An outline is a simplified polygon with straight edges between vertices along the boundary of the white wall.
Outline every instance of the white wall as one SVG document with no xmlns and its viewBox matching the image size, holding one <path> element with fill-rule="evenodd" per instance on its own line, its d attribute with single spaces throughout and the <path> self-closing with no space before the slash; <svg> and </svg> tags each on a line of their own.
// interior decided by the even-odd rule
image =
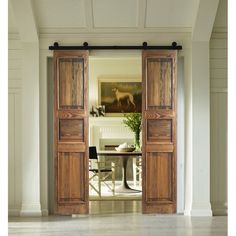
<svg viewBox="0 0 236 236">
<path fill-rule="evenodd" d="M 46 215 L 48 208 L 48 176 L 47 169 L 48 165 L 47 134 L 47 58 L 52 56 L 52 52 L 48 50 L 48 46 L 53 44 L 54 41 L 59 41 L 60 44 L 67 45 L 82 45 L 83 41 L 88 41 L 90 45 L 110 45 L 114 44 L 125 45 L 139 45 L 144 41 L 148 41 L 149 45 L 164 44 L 170 44 L 174 39 L 184 47 L 180 54 L 184 58 L 185 96 L 185 121 L 184 125 L 185 133 L 185 160 L 189 159 L 191 155 L 191 143 L 187 142 L 191 134 L 191 70 L 193 65 L 191 63 L 191 35 L 188 33 L 153 33 L 127 33 L 113 34 L 109 33 L 97 34 L 93 33 L 73 34 L 50 34 L 40 35 L 40 129 L 40 194 L 42 210 Z M 227 51 L 226 43 L 227 39 L 226 34 L 221 30 L 225 27 L 224 18 L 225 10 L 224 0 L 222 0 L 219 8 L 222 13 L 219 13 L 216 20 L 215 31 L 212 35 L 210 44 L 211 92 L 211 199 L 214 213 L 225 213 L 226 191 L 226 102 L 227 92 L 226 63 Z M 18 214 L 21 207 L 21 138 L 21 108 L 21 46 L 19 40 L 14 34 L 9 40 L 9 213 Z M 94 90 L 90 95 L 94 103 L 96 102 L 97 92 L 97 88 Z M 189 186 L 187 177 L 185 180 L 185 186 Z M 131 56 L 137 57 L 137 54 L 132 52 Z M 189 187 L 186 191 L 192 191 Z"/>
<path fill-rule="evenodd" d="M 227 0 L 221 0 L 219 3 L 218 9 L 210 42 L 210 102 L 210 123 L 211 151 L 211 201 L 213 213 L 215 215 L 223 215 L 227 214 Z"/>
<path fill-rule="evenodd" d="M 220 215 L 224 210 L 222 212 L 222 206 L 224 206 L 226 201 L 226 174 L 225 170 L 226 166 L 226 139 L 223 138 L 225 134 L 226 118 L 225 112 L 226 106 L 226 77 L 219 79 L 220 73 L 224 73 L 225 69 L 220 67 L 226 65 L 226 47 L 225 49 L 226 36 L 221 33 L 212 35 L 210 47 L 211 67 L 211 200 L 213 204 L 213 211 L 216 215 L 218 211 Z M 21 129 L 20 120 L 20 98 L 21 84 L 20 80 L 21 72 L 21 52 L 19 40 L 10 40 L 9 49 L 9 213 L 17 215 L 21 207 L 21 160 L 20 127 Z M 40 147 L 41 145 L 40 153 L 41 157 L 40 170 L 40 180 L 41 189 L 40 191 L 42 208 L 46 215 L 48 207 L 48 200 L 47 163 L 48 159 L 47 148 L 47 90 L 47 57 L 52 56 L 52 52 L 47 50 L 47 46 L 51 44 L 52 40 L 46 39 L 41 40 L 40 61 L 40 96 L 41 101 L 40 124 L 41 128 Z M 188 60 L 189 54 L 187 41 L 181 41 L 184 49 L 180 54 L 184 57 L 184 73 L 187 80 L 191 66 Z M 93 86 L 95 90 L 90 95 L 95 103 L 97 96 L 97 87 Z M 189 154 L 186 152 L 186 159 Z M 185 128 L 188 123 L 186 120 Z M 108 71 L 107 74 L 112 73 Z M 220 205 L 220 212 L 218 209 Z M 74 39 L 76 44 L 77 40 Z M 133 74 L 133 72 L 128 73 Z"/>
<path fill-rule="evenodd" d="M 141 81 L 142 72 L 141 59 L 141 52 L 135 57 L 120 56 L 118 57 L 109 57 L 109 51 L 107 57 L 95 56 L 91 56 L 89 59 L 89 101 L 90 107 L 98 104 L 98 80 L 103 78 L 110 79 L 125 79 L 129 78 L 134 81 Z M 137 80 L 134 79 L 137 78 Z"/>
<path fill-rule="evenodd" d="M 22 63 L 22 50 L 21 43 L 17 36 L 13 35 L 9 38 L 8 61 L 9 67 L 8 71 L 9 75 L 8 86 L 9 101 L 8 106 L 9 125 L 8 130 L 9 130 L 8 145 L 9 150 L 8 169 L 8 195 L 9 215 L 18 215 L 21 208 L 21 181 L 22 177 L 21 170 L 21 85 L 22 73 L 21 69 Z"/>
<path fill-rule="evenodd" d="M 217 215 L 227 214 L 227 33 L 221 32 L 222 33 L 213 33 L 211 38 L 210 45 L 210 65 L 211 71 L 210 75 L 211 79 L 211 97 L 210 95 L 211 103 L 211 127 L 210 125 L 211 131 L 211 198 L 213 213 Z"/>
</svg>

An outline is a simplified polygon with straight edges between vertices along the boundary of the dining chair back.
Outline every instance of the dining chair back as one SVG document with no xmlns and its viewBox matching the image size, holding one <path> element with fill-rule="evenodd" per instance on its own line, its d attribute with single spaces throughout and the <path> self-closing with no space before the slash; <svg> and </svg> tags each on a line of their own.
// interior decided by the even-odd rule
<svg viewBox="0 0 236 236">
<path fill-rule="evenodd" d="M 89 184 L 92 189 L 101 197 L 102 191 L 101 192 L 101 187 L 102 183 L 110 190 L 111 190 L 114 196 L 115 192 L 115 163 L 111 162 L 111 163 L 104 161 L 103 162 L 98 160 L 97 149 L 96 151 L 96 146 L 93 146 L 89 147 L 89 160 L 90 158 L 89 167 L 89 171 L 91 174 L 89 178 Z M 109 184 L 108 181 L 111 176 L 112 181 L 112 185 Z M 96 164 L 95 169 L 93 164 Z M 94 183 L 98 182 L 97 183 L 97 184 Z"/>
</svg>

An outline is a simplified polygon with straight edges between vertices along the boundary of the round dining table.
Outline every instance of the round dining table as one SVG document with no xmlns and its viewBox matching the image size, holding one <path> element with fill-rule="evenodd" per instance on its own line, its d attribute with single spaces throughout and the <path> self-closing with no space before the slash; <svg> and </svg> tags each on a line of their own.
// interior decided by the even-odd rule
<svg viewBox="0 0 236 236">
<path fill-rule="evenodd" d="M 123 152 L 112 150 L 100 150 L 96 152 L 98 156 L 105 156 L 103 157 L 109 156 L 116 157 L 120 157 L 122 161 L 122 184 L 118 187 L 115 190 L 116 193 L 129 193 L 142 192 L 139 190 L 130 188 L 130 187 L 127 182 L 127 174 L 126 176 L 127 171 L 127 167 L 128 159 L 131 157 L 135 157 L 142 156 L 142 152 L 138 151 L 128 152 Z"/>
</svg>

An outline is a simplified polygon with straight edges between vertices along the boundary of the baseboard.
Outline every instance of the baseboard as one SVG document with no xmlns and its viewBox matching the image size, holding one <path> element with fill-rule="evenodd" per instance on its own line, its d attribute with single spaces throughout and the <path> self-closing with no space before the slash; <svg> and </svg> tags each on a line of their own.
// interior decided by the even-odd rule
<svg viewBox="0 0 236 236">
<path fill-rule="evenodd" d="M 228 215 L 228 209 L 227 202 L 212 202 L 212 207 L 213 215 L 216 216 L 223 216 Z"/>
<path fill-rule="evenodd" d="M 41 206 L 40 203 L 34 203 L 30 204 L 22 204 L 22 207 L 20 212 L 20 216 L 26 217 L 30 216 L 31 217 L 37 217 L 42 216 Z"/>
<path fill-rule="evenodd" d="M 20 208 L 9 208 L 8 211 L 8 216 L 12 217 L 17 216 L 17 217 L 20 216 Z"/>
<path fill-rule="evenodd" d="M 48 209 L 42 209 L 42 216 L 48 216 L 49 214 Z"/>
<path fill-rule="evenodd" d="M 212 216 L 211 204 L 209 203 L 204 204 L 202 203 L 195 203 L 194 205 L 193 203 L 191 209 L 187 210 L 184 211 L 184 215 L 191 216 Z"/>
<path fill-rule="evenodd" d="M 8 216 L 13 217 L 17 217 L 21 216 L 21 209 L 19 208 L 12 208 L 8 209 Z M 48 209 L 42 209 L 41 213 L 42 211 L 42 216 L 48 216 L 49 212 L 48 214 Z"/>
</svg>

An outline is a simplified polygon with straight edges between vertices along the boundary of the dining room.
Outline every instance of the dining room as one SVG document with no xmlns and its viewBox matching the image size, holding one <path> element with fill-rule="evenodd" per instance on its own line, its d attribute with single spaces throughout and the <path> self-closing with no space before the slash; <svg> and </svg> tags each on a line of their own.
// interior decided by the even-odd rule
<svg viewBox="0 0 236 236">
<path fill-rule="evenodd" d="M 92 212 L 96 211 L 97 205 L 104 206 L 109 209 L 114 204 L 120 206 L 121 203 L 127 209 L 133 209 L 132 205 L 136 204 L 134 209 L 141 211 L 142 189 L 142 170 L 141 159 L 142 155 L 141 150 L 142 141 L 141 122 L 141 104 L 142 98 L 141 75 L 141 52 L 123 53 L 119 55 L 116 54 L 112 56 L 108 54 L 98 55 L 95 53 L 90 56 L 89 61 L 89 109 L 90 113 L 89 120 L 89 161 L 90 165 L 89 170 L 89 198 Z M 132 123 L 138 122 L 133 130 L 126 123 L 129 117 Z M 119 90 L 120 99 L 118 101 L 115 87 Z M 104 172 L 105 168 L 109 172 Z"/>
</svg>

